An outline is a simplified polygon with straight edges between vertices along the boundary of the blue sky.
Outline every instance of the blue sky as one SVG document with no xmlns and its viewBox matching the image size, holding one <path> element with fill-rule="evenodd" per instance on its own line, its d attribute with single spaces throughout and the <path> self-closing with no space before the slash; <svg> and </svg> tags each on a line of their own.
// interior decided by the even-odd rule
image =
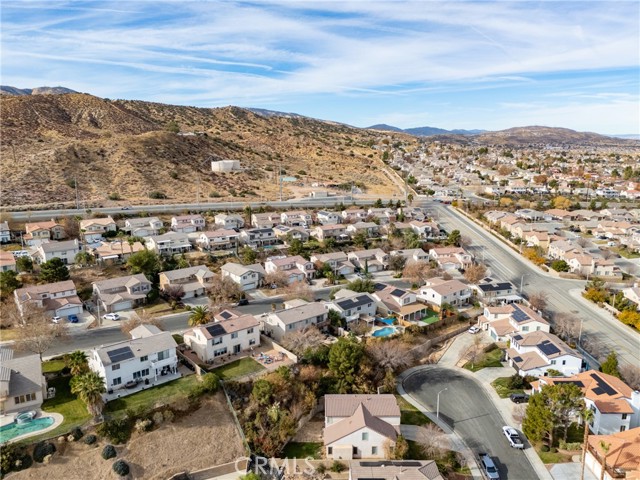
<svg viewBox="0 0 640 480">
<path fill-rule="evenodd" d="M 269 1 L 246 2 L 222 1 L 33 2 L 29 1 L 1 2 L 2 84 L 24 88 L 60 85 L 103 97 L 134 99 L 206 107 L 233 105 L 288 111 L 359 126 L 386 123 L 402 127 L 479 128 L 495 130 L 516 126 L 548 125 L 609 134 L 640 133 L 640 3 L 636 1 L 439 2 L 433 1 Z"/>
</svg>

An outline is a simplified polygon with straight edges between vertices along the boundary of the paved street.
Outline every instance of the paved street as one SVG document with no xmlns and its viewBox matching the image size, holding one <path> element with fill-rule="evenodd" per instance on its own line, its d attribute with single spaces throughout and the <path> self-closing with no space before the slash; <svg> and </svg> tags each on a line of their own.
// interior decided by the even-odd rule
<svg viewBox="0 0 640 480">
<path fill-rule="evenodd" d="M 417 371 L 406 378 L 403 383 L 404 390 L 431 411 L 436 411 L 437 393 L 446 388 L 440 395 L 440 420 L 444 421 L 459 435 L 463 438 L 466 444 L 474 453 L 485 452 L 490 454 L 499 469 L 501 479 L 520 480 L 534 480 L 539 478 L 524 452 L 511 448 L 502 432 L 502 427 L 505 423 L 501 415 L 481 386 L 472 379 L 454 370 L 437 367 L 428 367 Z"/>
<path fill-rule="evenodd" d="M 426 207 L 436 214 L 438 221 L 448 231 L 459 229 L 462 235 L 470 237 L 473 243 L 471 249 L 477 258 L 483 258 L 495 278 L 510 281 L 519 288 L 522 280 L 524 293 L 530 294 L 544 290 L 548 295 L 548 311 L 555 313 L 571 313 L 583 320 L 583 333 L 595 335 L 605 351 L 616 350 L 621 363 L 640 364 L 640 335 L 616 320 L 612 316 L 581 298 L 569 294 L 570 290 L 582 289 L 585 281 L 561 279 L 551 276 L 534 267 L 489 233 L 451 208 L 435 203 L 430 203 Z"/>
</svg>

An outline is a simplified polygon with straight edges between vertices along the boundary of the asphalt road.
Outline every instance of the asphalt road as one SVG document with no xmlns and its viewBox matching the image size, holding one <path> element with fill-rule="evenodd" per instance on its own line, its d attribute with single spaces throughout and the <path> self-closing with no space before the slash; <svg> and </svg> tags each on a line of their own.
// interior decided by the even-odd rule
<svg viewBox="0 0 640 480">
<path fill-rule="evenodd" d="M 440 395 L 440 403 L 439 418 L 450 426 L 464 441 L 475 456 L 480 452 L 489 453 L 499 470 L 501 480 L 537 480 L 538 476 L 523 452 L 510 447 L 501 429 L 505 424 L 503 418 L 481 386 L 474 380 L 450 369 L 429 366 L 409 376 L 403 383 L 404 390 L 412 396 L 426 408 L 432 411 L 436 411 L 437 393 L 446 388 Z"/>
<path fill-rule="evenodd" d="M 428 204 L 427 208 L 436 214 L 439 223 L 448 231 L 458 229 L 462 235 L 472 238 L 471 251 L 489 267 L 493 278 L 511 281 L 518 289 L 522 283 L 524 293 L 529 294 L 543 291 L 548 294 L 548 311 L 553 314 L 564 313 L 571 313 L 583 321 L 582 333 L 596 338 L 605 354 L 615 350 L 621 363 L 636 365 L 640 364 L 640 334 L 619 322 L 607 313 L 583 299 L 571 296 L 569 290 L 583 289 L 585 282 L 581 280 L 568 280 L 545 275 L 538 269 L 532 266 L 516 253 L 492 235 L 453 209 L 440 204 Z"/>
</svg>

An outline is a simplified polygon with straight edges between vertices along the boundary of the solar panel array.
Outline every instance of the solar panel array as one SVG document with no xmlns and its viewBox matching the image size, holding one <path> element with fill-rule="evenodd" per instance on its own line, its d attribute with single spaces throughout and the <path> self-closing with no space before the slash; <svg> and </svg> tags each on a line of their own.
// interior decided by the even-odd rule
<svg viewBox="0 0 640 480">
<path fill-rule="evenodd" d="M 223 335 L 226 333 L 224 328 L 219 324 L 217 323 L 212 324 L 212 325 L 205 327 L 206 329 L 212 337 Z"/>
<path fill-rule="evenodd" d="M 400 289 L 394 289 L 391 293 L 392 296 L 397 297 L 401 297 L 406 293 L 404 290 Z"/>
<path fill-rule="evenodd" d="M 386 460 L 382 461 L 364 461 L 360 462 L 360 466 L 365 467 L 372 467 L 393 466 L 416 467 L 420 467 L 422 464 L 418 461 L 401 461 Z"/>
<path fill-rule="evenodd" d="M 515 304 L 513 305 L 514 311 L 512 314 L 513 319 L 517 322 L 519 323 L 530 319 L 531 318 L 516 305 Z"/>
<path fill-rule="evenodd" d="M 123 347 L 107 352 L 107 354 L 112 363 L 118 363 L 135 357 L 130 347 L 126 346 L 128 347 Z"/>
<path fill-rule="evenodd" d="M 225 319 L 225 320 L 230 318 L 234 315 L 226 310 L 222 312 L 218 315 Z"/>
<path fill-rule="evenodd" d="M 597 387 L 592 390 L 597 395 L 605 394 L 608 395 L 612 395 L 616 394 L 616 390 L 614 389 L 607 383 L 601 377 L 595 373 L 591 373 L 591 377 L 596 381 Z"/>
<path fill-rule="evenodd" d="M 560 349 L 558 347 L 548 340 L 545 340 L 538 346 L 541 351 L 547 356 L 553 355 L 559 353 L 560 353 Z"/>
<path fill-rule="evenodd" d="M 381 283 L 376 283 L 374 284 L 374 288 L 376 291 L 380 291 L 385 289 L 386 287 L 386 285 Z"/>
<path fill-rule="evenodd" d="M 338 301 L 337 303 L 342 309 L 347 310 L 359 307 L 367 304 L 371 302 L 370 298 L 366 295 L 362 295 L 355 298 L 356 299 L 350 298 Z"/>
</svg>

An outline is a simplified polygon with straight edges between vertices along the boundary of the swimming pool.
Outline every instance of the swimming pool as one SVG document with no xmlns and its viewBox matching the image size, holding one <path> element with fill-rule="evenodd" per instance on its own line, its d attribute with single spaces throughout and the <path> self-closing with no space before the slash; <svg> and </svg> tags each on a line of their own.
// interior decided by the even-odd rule
<svg viewBox="0 0 640 480">
<path fill-rule="evenodd" d="M 395 334 L 397 333 L 397 329 L 393 327 L 384 327 L 373 332 L 372 335 L 374 337 L 384 337 Z"/>
<path fill-rule="evenodd" d="M 385 324 L 389 325 L 393 325 L 396 319 L 393 317 L 390 317 L 386 318 L 379 318 L 378 321 Z"/>
<path fill-rule="evenodd" d="M 17 437 L 22 435 L 39 431 L 49 427 L 54 423 L 54 417 L 41 417 L 26 423 L 21 424 L 13 423 L 0 427 L 0 443 L 4 443 Z"/>
</svg>

